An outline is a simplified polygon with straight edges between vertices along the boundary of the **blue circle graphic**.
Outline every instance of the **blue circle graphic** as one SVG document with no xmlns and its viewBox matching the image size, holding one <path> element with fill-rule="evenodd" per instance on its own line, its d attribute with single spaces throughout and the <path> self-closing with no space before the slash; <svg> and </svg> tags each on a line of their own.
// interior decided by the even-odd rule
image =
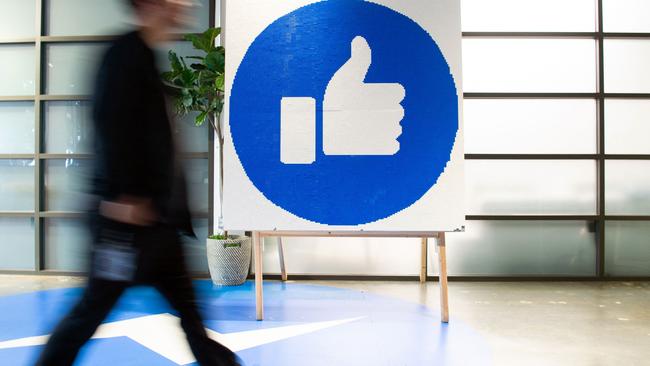
<svg viewBox="0 0 650 366">
<path fill-rule="evenodd" d="M 411 19 L 382 5 L 356 0 L 330 0 L 316 3 L 303 7 L 278 19 L 265 29 L 251 44 L 236 73 L 230 99 L 230 128 L 235 150 L 247 175 L 257 189 L 273 203 L 297 216 L 317 223 L 331 225 L 360 225 L 386 218 L 411 206 L 433 187 L 449 162 L 458 129 L 458 96 L 450 68 L 437 44 L 427 32 Z M 336 72 L 351 56 L 351 41 L 358 36 L 364 36 L 372 50 L 372 62 L 364 83 L 399 83 L 406 89 L 406 97 L 401 103 L 406 114 L 401 122 L 400 150 L 392 156 L 333 156 L 323 154 L 322 129 L 323 99 L 328 82 Z M 281 163 L 280 155 L 281 101 L 283 97 L 313 97 L 316 101 L 316 161 L 311 164 L 296 165 Z"/>
</svg>

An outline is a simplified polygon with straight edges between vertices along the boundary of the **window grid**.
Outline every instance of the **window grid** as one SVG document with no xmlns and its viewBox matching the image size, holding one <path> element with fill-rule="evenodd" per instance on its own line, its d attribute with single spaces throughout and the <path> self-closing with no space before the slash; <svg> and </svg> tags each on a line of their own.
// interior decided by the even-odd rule
<svg viewBox="0 0 650 366">
<path fill-rule="evenodd" d="M 604 40 L 609 39 L 650 39 L 650 33 L 615 33 L 603 31 L 603 0 L 597 0 L 597 32 L 463 32 L 463 38 L 520 38 L 533 39 L 537 38 L 548 39 L 577 39 L 581 38 L 594 39 L 597 44 L 596 66 L 597 74 L 597 93 L 496 93 L 484 92 L 464 93 L 464 99 L 569 99 L 584 98 L 596 100 L 598 109 L 597 118 L 597 154 L 466 154 L 465 159 L 470 160 L 592 160 L 597 163 L 597 211 L 595 215 L 467 215 L 467 220 L 581 220 L 595 223 L 597 253 L 596 262 L 596 277 L 602 279 L 606 277 L 605 258 L 605 226 L 608 221 L 650 221 L 650 215 L 608 215 L 605 211 L 605 163 L 609 160 L 650 160 L 650 154 L 606 154 L 605 149 L 605 99 L 650 99 L 650 94 L 638 93 L 605 93 L 604 54 Z"/>
<path fill-rule="evenodd" d="M 32 96 L 0 96 L 0 102 L 15 101 L 34 101 L 35 127 L 34 139 L 35 149 L 34 153 L 24 154 L 0 154 L 0 159 L 34 159 L 34 199 L 35 207 L 34 211 L 0 211 L 0 218 L 32 218 L 34 223 L 35 247 L 34 270 L 0 270 L 0 273 L 45 273 L 64 274 L 69 272 L 45 269 L 45 235 L 44 220 L 48 218 L 84 218 L 84 212 L 73 212 L 47 211 L 45 199 L 45 160 L 56 159 L 90 159 L 94 157 L 90 154 L 57 154 L 45 153 L 43 103 L 49 101 L 86 101 L 91 99 L 89 95 L 49 95 L 44 92 L 44 82 L 46 62 L 44 48 L 46 44 L 68 44 L 73 43 L 88 44 L 111 41 L 116 37 L 108 35 L 90 36 L 46 36 L 44 27 L 47 15 L 44 10 L 47 0 L 35 0 L 35 31 L 36 37 L 23 37 L 0 39 L 0 46 L 25 44 L 34 45 L 36 65 L 35 70 L 35 88 L 36 94 Z M 213 176 L 214 146 L 213 133 L 209 133 L 209 152 L 192 153 L 184 153 L 180 156 L 184 159 L 208 159 L 209 177 Z M 209 185 L 208 198 L 209 212 L 195 213 L 196 218 L 208 219 L 210 229 L 213 225 L 213 179 L 209 179 Z M 214 27 L 216 23 L 215 14 L 216 0 L 209 0 L 209 26 Z M 181 40 L 183 35 L 176 35 L 175 40 Z"/>
<path fill-rule="evenodd" d="M 597 154 L 465 154 L 467 160 L 533 160 L 537 159 L 552 160 L 592 160 L 597 162 L 597 213 L 593 215 L 468 215 L 467 220 L 576 220 L 594 222 L 596 226 L 597 264 L 597 278 L 605 278 L 605 224 L 609 221 L 637 221 L 650 222 L 650 215 L 607 215 L 605 211 L 605 161 L 610 160 L 650 160 L 650 154 L 605 154 L 605 99 L 650 99 L 650 94 L 638 93 L 605 93 L 604 76 L 604 39 L 650 39 L 650 33 L 603 32 L 603 0 L 597 0 L 597 32 L 463 32 L 463 38 L 570 38 L 594 39 L 597 43 L 596 69 L 598 74 L 596 93 L 498 93 L 484 92 L 464 93 L 464 99 L 536 99 L 540 98 L 563 99 L 583 98 L 596 100 L 598 109 L 597 120 Z M 36 207 L 34 212 L 0 212 L 0 217 L 29 217 L 34 219 L 35 227 L 35 272 L 43 272 L 43 218 L 76 218 L 84 216 L 82 212 L 53 212 L 43 211 L 44 173 L 41 160 L 66 158 L 87 159 L 93 157 L 87 154 L 50 154 L 42 153 L 44 147 L 41 134 L 43 126 L 42 101 L 65 101 L 88 100 L 88 96 L 78 95 L 44 95 L 41 81 L 43 74 L 43 44 L 53 43 L 96 42 L 110 41 L 114 37 L 108 36 L 45 36 L 43 30 L 45 15 L 43 11 L 43 5 L 46 0 L 36 0 L 36 37 L 22 37 L 0 40 L 0 45 L 19 44 L 35 44 L 37 65 L 35 71 L 37 96 L 1 96 L 0 101 L 33 101 L 35 112 L 35 154 L 0 154 L 0 159 L 35 159 L 35 197 Z M 184 154 L 184 158 L 209 158 L 209 176 L 213 176 L 213 161 L 214 141 L 210 133 L 209 153 L 196 153 Z M 209 227 L 213 228 L 213 179 L 210 179 L 209 202 L 210 209 L 208 213 Z M 210 0 L 210 26 L 214 26 L 215 0 Z"/>
</svg>

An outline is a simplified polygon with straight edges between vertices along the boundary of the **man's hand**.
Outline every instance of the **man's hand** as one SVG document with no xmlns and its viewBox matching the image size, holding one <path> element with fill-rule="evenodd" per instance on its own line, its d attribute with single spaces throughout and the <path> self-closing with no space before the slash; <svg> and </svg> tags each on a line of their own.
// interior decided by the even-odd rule
<svg viewBox="0 0 650 366">
<path fill-rule="evenodd" d="M 151 226 L 155 224 L 158 218 L 158 215 L 151 202 L 151 199 L 125 195 L 121 195 L 117 200 L 111 201 L 101 201 L 99 209 L 99 213 L 106 218 L 115 221 L 128 224 L 140 226 Z"/>
</svg>

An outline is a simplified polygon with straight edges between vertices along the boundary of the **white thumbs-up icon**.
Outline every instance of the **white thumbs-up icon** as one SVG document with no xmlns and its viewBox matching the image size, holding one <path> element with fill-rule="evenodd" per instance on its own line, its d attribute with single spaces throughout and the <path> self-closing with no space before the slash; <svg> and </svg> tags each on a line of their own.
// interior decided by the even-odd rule
<svg viewBox="0 0 650 366">
<path fill-rule="evenodd" d="M 362 37 L 358 36 L 351 43 L 351 58 L 333 75 L 326 88 L 323 103 L 323 152 L 327 155 L 395 155 L 401 148 L 397 140 L 402 131 L 400 123 L 404 116 L 404 108 L 400 105 L 406 94 L 404 87 L 396 83 L 365 83 L 366 76 L 372 63 L 372 51 L 367 41 Z M 315 99 L 302 97 L 284 97 L 281 102 L 281 161 L 286 164 L 312 164 L 316 157 L 316 116 Z"/>
</svg>

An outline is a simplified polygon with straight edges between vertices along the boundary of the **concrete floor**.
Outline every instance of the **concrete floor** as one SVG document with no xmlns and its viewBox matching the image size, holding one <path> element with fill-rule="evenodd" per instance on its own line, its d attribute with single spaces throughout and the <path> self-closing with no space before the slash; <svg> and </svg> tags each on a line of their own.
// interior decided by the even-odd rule
<svg viewBox="0 0 650 366">
<path fill-rule="evenodd" d="M 592 366 L 618 365 L 625 366 L 650 366 L 650 282 L 638 282 L 509 282 L 505 283 L 489 282 L 451 282 L 450 287 L 450 304 L 452 321 L 458 319 L 470 326 L 485 338 L 492 348 L 495 366 L 543 365 Z M 438 312 L 439 291 L 437 283 L 421 284 L 414 282 L 300 281 L 304 283 L 331 286 L 363 291 L 423 304 Z M 0 276 L 0 296 L 54 288 L 78 286 L 83 284 L 83 279 L 70 277 L 38 276 Z"/>
<path fill-rule="evenodd" d="M 579 366 L 607 366 L 611 365 L 640 366 L 650 366 L 650 283 L 614 282 L 597 283 L 591 282 L 570 283 L 528 282 L 508 283 L 476 282 L 472 283 L 452 282 L 450 286 L 450 305 L 452 321 L 457 318 L 469 325 L 485 337 L 494 350 L 494 366 L 545 366 L 556 365 Z M 428 283 L 425 287 L 414 283 L 318 282 L 323 284 L 361 290 L 421 303 L 438 311 L 439 291 L 437 283 Z"/>
</svg>

